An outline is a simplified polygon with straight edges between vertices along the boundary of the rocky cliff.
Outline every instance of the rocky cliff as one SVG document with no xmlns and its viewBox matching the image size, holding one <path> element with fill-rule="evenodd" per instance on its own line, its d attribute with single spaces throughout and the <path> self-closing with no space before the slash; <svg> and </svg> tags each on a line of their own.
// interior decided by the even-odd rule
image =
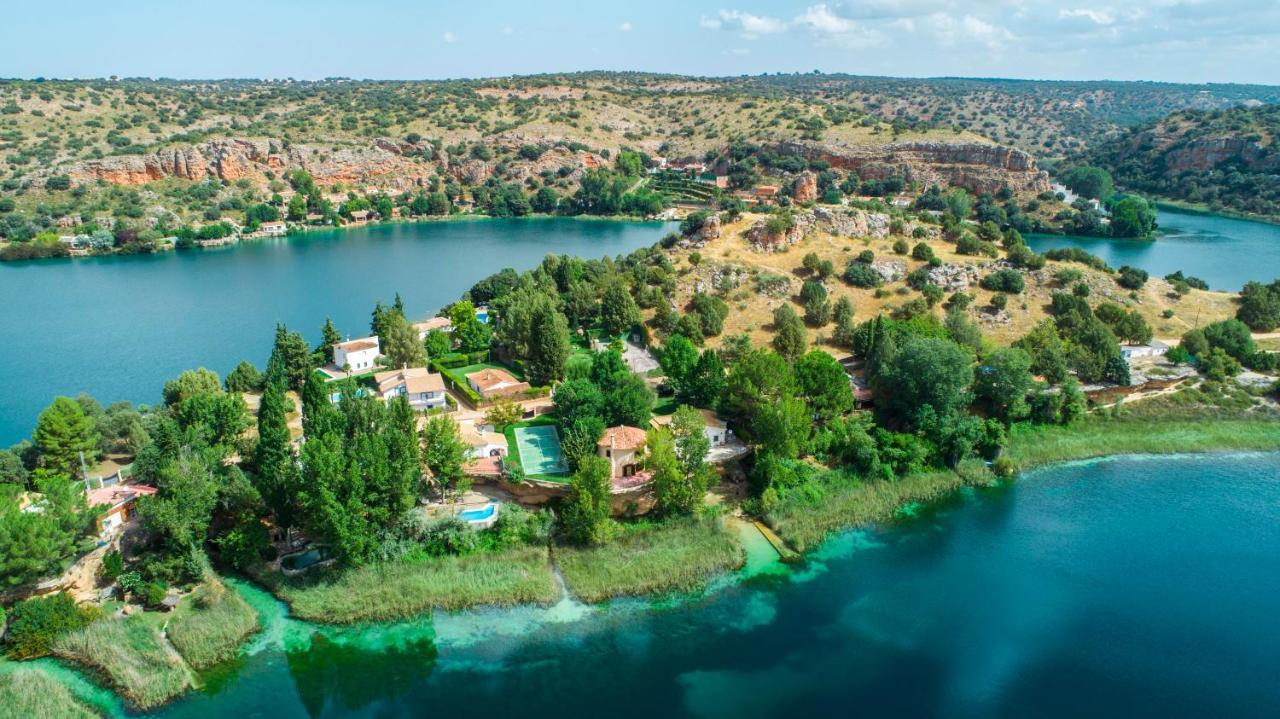
<svg viewBox="0 0 1280 719">
<path fill-rule="evenodd" d="M 233 181 L 245 179 L 265 186 L 268 171 L 279 177 L 292 170 L 303 170 L 311 174 L 318 184 L 357 183 L 392 180 L 391 185 L 406 187 L 417 184 L 428 174 L 428 166 L 404 154 L 404 147 L 383 140 L 366 147 L 354 146 L 338 147 L 304 144 L 288 144 L 272 139 L 233 138 L 212 140 L 204 143 L 167 148 L 147 155 L 121 156 L 79 162 L 58 170 L 69 175 L 76 184 L 101 181 L 122 185 L 137 185 L 172 177 L 196 181 L 211 179 Z"/>
<path fill-rule="evenodd" d="M 781 154 L 797 154 L 807 158 L 823 160 L 840 169 L 854 171 L 863 179 L 884 179 L 897 174 L 924 187 L 932 185 L 963 187 L 977 194 L 996 192 L 1006 185 L 1017 191 L 1043 192 L 1049 189 L 1048 175 L 1037 168 L 1034 158 L 1022 150 L 1005 146 L 972 142 L 959 143 L 925 142 L 892 143 L 883 145 L 854 145 L 800 141 L 776 144 L 772 149 Z"/>
</svg>

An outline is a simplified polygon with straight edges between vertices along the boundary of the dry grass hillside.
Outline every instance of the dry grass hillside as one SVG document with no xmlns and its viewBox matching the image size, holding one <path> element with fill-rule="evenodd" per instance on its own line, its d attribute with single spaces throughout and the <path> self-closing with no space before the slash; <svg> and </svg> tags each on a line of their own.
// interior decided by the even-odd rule
<svg viewBox="0 0 1280 719">
<path fill-rule="evenodd" d="M 718 292 L 731 306 L 722 334 L 708 341 L 715 347 L 729 336 L 747 332 L 755 345 L 767 344 L 773 335 L 772 312 L 778 305 L 789 301 L 798 314 L 804 314 L 797 294 L 809 274 L 802 266 L 802 257 L 811 252 L 833 263 L 837 274 L 825 282 L 833 304 L 840 297 L 849 297 L 854 306 L 858 322 L 889 312 L 922 295 L 902 279 L 884 284 L 880 291 L 852 287 L 839 277 L 850 260 L 865 250 L 873 251 L 877 261 L 902 263 L 907 273 L 929 263 L 893 253 L 894 241 L 905 238 L 911 246 L 923 240 L 945 264 L 974 268 L 979 279 L 994 269 L 998 260 L 957 254 L 954 245 L 938 237 L 922 240 L 898 236 L 868 237 L 837 236 L 822 230 L 813 231 L 780 253 L 755 250 L 743 235 L 761 216 L 745 215 L 699 249 L 673 249 L 671 260 L 681 274 L 678 303 L 686 302 L 696 291 L 714 291 L 718 278 L 734 267 L 740 271 L 738 287 Z M 1052 291 L 1065 290 L 1053 277 L 1058 270 L 1070 268 L 1079 271 L 1091 289 L 1089 304 L 1112 302 L 1138 311 L 1152 327 L 1155 338 L 1176 339 L 1193 327 L 1235 316 L 1234 294 L 1195 290 L 1180 299 L 1166 280 L 1153 277 L 1136 294 L 1117 285 L 1113 275 L 1075 263 L 1050 261 L 1041 271 L 1022 271 L 1027 284 L 1022 294 L 1010 295 L 1006 309 L 999 314 L 990 305 L 994 293 L 973 285 L 963 291 L 975 297 L 969 311 L 982 327 L 985 336 L 1001 344 L 1009 344 L 1046 317 Z M 761 293 L 759 278 L 784 277 L 790 281 L 790 290 L 783 293 Z M 810 343 L 831 335 L 832 325 L 819 329 L 807 328 Z M 696 252 L 698 261 L 695 267 L 689 257 Z M 939 306 L 932 310 L 940 316 L 944 310 Z"/>
</svg>

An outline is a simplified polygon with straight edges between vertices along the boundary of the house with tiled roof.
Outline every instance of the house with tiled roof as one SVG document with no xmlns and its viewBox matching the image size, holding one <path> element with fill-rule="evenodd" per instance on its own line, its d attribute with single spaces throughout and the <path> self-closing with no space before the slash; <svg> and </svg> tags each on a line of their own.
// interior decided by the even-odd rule
<svg viewBox="0 0 1280 719">
<path fill-rule="evenodd" d="M 427 320 L 413 324 L 413 328 L 417 331 L 419 340 L 424 340 L 431 331 L 441 331 L 447 333 L 452 332 L 452 323 L 450 318 L 446 317 L 434 317 Z"/>
<path fill-rule="evenodd" d="M 635 476 L 641 472 L 643 467 L 643 451 L 647 437 L 646 432 L 640 428 L 623 425 L 607 428 L 597 444 L 598 455 L 608 460 L 611 466 L 611 474 L 614 479 Z"/>
<path fill-rule="evenodd" d="M 341 342 L 334 345 L 334 363 L 338 368 L 355 372 L 360 372 L 372 369 L 380 352 L 379 338 L 374 336 Z"/>
<path fill-rule="evenodd" d="M 443 408 L 447 405 L 444 380 L 440 374 L 431 372 L 425 368 L 406 368 L 375 373 L 374 378 L 378 388 L 378 395 L 386 402 L 398 396 L 405 396 L 413 409 L 420 411 Z"/>
<path fill-rule="evenodd" d="M 88 507 L 105 507 L 104 513 L 97 521 L 99 531 L 101 535 L 112 534 L 121 528 L 137 512 L 137 500 L 142 497 L 154 495 L 157 491 L 153 486 L 116 484 L 89 489 L 86 498 Z"/>
<path fill-rule="evenodd" d="M 517 379 L 507 371 L 496 368 L 486 368 L 466 375 L 467 384 L 486 400 L 522 393 L 530 389 L 530 385 L 526 382 Z"/>
</svg>

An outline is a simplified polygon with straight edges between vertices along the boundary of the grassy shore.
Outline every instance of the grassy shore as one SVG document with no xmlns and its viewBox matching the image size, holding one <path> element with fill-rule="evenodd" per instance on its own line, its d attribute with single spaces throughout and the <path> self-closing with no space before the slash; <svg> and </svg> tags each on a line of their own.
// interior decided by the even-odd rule
<svg viewBox="0 0 1280 719">
<path fill-rule="evenodd" d="M 1165 420 L 1144 418 L 1114 419 L 1093 418 L 1078 425 L 1070 427 L 1017 427 L 1011 434 L 1007 455 L 1019 469 L 1024 470 L 1052 463 L 1122 454 L 1158 454 L 1221 451 L 1280 451 L 1280 421 L 1225 419 L 1199 420 Z"/>
<path fill-rule="evenodd" d="M 64 684 L 40 669 L 23 667 L 0 675 L 0 719 L 37 719 L 45 717 L 56 717 L 60 719 L 91 719 L 101 715 L 80 702 Z"/>
<path fill-rule="evenodd" d="M 257 613 L 235 592 L 230 590 L 217 579 L 212 579 L 197 587 L 178 607 L 169 621 L 167 630 L 170 641 L 190 666 L 196 669 L 204 669 L 236 656 L 245 639 L 259 629 Z"/>
<path fill-rule="evenodd" d="M 625 529 L 622 536 L 605 546 L 590 548 L 556 548 L 555 559 L 571 592 L 585 601 L 594 602 L 619 596 L 693 590 L 703 585 L 712 575 L 740 566 L 743 560 L 743 550 L 719 518 L 683 520 L 632 526 Z"/>
<path fill-rule="evenodd" d="M 934 500 L 974 481 L 989 482 L 990 475 L 977 474 L 963 476 L 959 473 L 945 470 L 911 475 L 892 481 L 865 481 L 840 471 L 830 471 L 818 479 L 824 491 L 819 496 L 810 495 L 789 497 L 765 514 L 764 521 L 785 541 L 800 553 L 817 546 L 830 531 L 889 519 L 901 507 L 910 503 Z"/>
<path fill-rule="evenodd" d="M 293 615 L 302 619 L 333 624 L 403 620 L 436 608 L 453 610 L 480 605 L 511 605 L 523 603 L 549 603 L 556 595 L 546 550 L 539 547 L 522 547 L 498 553 L 483 553 L 372 565 L 333 573 L 316 573 L 303 579 L 287 578 L 279 574 L 260 577 L 270 590 L 289 605 Z"/>
<path fill-rule="evenodd" d="M 154 616 L 140 614 L 121 619 L 104 619 L 62 637 L 57 641 L 54 651 L 57 656 L 89 668 L 101 676 L 134 707 L 146 710 L 160 705 L 184 693 L 191 685 L 191 674 L 181 657 L 167 645 L 159 632 Z"/>
</svg>

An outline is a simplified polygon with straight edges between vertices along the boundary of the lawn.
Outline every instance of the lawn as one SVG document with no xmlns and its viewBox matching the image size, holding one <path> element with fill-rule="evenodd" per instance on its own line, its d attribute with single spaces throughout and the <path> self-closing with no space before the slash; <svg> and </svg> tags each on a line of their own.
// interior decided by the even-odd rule
<svg viewBox="0 0 1280 719">
<path fill-rule="evenodd" d="M 291 614 L 302 619 L 331 624 L 346 624 L 370 621 L 392 621 L 412 618 L 435 608 L 451 610 L 481 605 L 512 605 L 526 603 L 550 603 L 557 595 L 548 562 L 546 548 L 521 547 L 496 553 L 482 552 L 460 556 L 432 557 L 371 565 L 334 573 L 314 571 L 302 578 L 292 579 L 276 574 L 260 577 L 264 584 L 281 599 L 290 605 Z"/>
<path fill-rule="evenodd" d="M 622 535 L 608 544 L 591 548 L 559 547 L 555 549 L 555 559 L 571 592 L 585 601 L 598 602 L 612 597 L 697 590 L 713 575 L 741 566 L 744 555 L 742 547 L 720 518 L 690 518 L 625 526 Z"/>
</svg>

